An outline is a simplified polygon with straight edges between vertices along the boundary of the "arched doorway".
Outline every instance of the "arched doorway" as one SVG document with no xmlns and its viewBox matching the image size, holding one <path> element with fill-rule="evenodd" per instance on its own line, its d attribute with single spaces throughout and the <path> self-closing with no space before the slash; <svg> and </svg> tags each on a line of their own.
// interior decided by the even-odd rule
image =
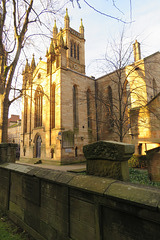
<svg viewBox="0 0 160 240">
<path fill-rule="evenodd" d="M 36 158 L 40 158 L 41 156 L 41 144 L 42 140 L 40 135 L 39 134 L 36 140 Z"/>
</svg>

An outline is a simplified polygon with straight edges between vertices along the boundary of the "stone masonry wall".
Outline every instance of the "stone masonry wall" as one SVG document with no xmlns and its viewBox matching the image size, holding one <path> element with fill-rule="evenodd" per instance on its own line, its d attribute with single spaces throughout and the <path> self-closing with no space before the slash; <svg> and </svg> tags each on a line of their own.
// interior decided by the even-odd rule
<svg viewBox="0 0 160 240">
<path fill-rule="evenodd" d="M 155 240 L 160 239 L 160 189 L 145 187 L 111 179 L 63 172 L 39 168 L 40 167 L 28 166 L 11 163 L 0 164 L 0 207 L 7 211 L 10 218 L 26 230 L 37 240 L 113 240 L 134 240 L 151 239 Z"/>
</svg>

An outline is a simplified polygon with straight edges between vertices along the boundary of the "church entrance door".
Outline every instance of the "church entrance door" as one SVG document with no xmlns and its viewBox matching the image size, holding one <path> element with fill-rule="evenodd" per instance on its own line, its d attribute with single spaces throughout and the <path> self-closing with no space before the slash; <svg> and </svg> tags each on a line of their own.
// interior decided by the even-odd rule
<svg viewBox="0 0 160 240">
<path fill-rule="evenodd" d="M 40 158 L 41 156 L 41 144 L 42 140 L 40 134 L 37 138 L 36 143 L 36 158 Z"/>
</svg>

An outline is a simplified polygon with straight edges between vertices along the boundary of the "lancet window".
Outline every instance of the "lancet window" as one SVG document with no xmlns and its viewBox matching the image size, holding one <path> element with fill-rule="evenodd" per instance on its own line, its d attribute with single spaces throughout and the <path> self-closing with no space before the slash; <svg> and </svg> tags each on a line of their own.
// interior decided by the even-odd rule
<svg viewBox="0 0 160 240">
<path fill-rule="evenodd" d="M 70 56 L 73 57 L 73 42 L 71 40 L 70 47 Z"/>
<path fill-rule="evenodd" d="M 27 131 L 27 118 L 28 104 L 28 99 L 26 96 L 24 99 L 24 133 L 28 132 Z"/>
<path fill-rule="evenodd" d="M 76 85 L 74 85 L 73 88 L 73 124 L 74 128 L 78 128 L 78 90 Z"/>
<path fill-rule="evenodd" d="M 78 60 L 79 60 L 80 56 L 80 49 L 79 44 L 75 44 L 77 43 L 72 41 L 70 43 L 70 56 Z"/>
<path fill-rule="evenodd" d="M 35 99 L 34 97 L 35 103 L 35 116 L 34 123 L 35 127 L 39 127 L 42 126 L 42 104 L 43 94 L 43 90 L 40 86 L 38 87 L 37 88 L 35 94 Z"/>
<path fill-rule="evenodd" d="M 88 124 L 88 129 L 91 129 L 92 128 L 91 115 L 91 105 L 90 98 L 91 94 L 89 88 L 87 91 L 87 110 Z"/>
<path fill-rule="evenodd" d="M 76 43 L 74 43 L 74 57 L 76 60 Z"/>
<path fill-rule="evenodd" d="M 79 60 L 79 43 L 77 46 L 77 60 Z"/>
<path fill-rule="evenodd" d="M 55 128 L 55 84 L 52 85 L 51 94 L 51 128 Z"/>
<path fill-rule="evenodd" d="M 157 85 L 155 79 L 153 77 L 153 96 L 155 97 L 157 94 Z"/>
<path fill-rule="evenodd" d="M 108 87 L 108 101 L 109 105 L 108 103 L 109 107 L 108 109 L 109 113 L 109 123 L 110 127 L 113 127 L 114 126 L 113 115 L 113 102 L 112 93 L 112 89 L 109 85 Z"/>
</svg>

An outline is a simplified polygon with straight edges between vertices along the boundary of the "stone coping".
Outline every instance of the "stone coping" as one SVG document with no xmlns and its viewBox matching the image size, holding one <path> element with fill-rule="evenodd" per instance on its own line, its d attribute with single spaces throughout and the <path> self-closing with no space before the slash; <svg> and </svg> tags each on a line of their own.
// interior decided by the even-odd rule
<svg viewBox="0 0 160 240">
<path fill-rule="evenodd" d="M 95 193 L 104 197 L 109 198 L 118 199 L 122 201 L 126 201 L 132 204 L 142 207 L 146 208 L 150 208 L 155 211 L 160 211 L 160 189 L 152 187 L 143 186 L 138 184 L 134 184 L 127 182 L 123 182 L 112 179 L 93 176 L 86 175 L 82 175 L 68 172 L 64 172 L 56 170 L 45 169 L 37 167 L 18 164 L 12 163 L 5 163 L 0 165 L 0 169 L 5 169 L 10 171 L 29 175 L 27 176 L 32 176 L 46 180 L 52 182 L 56 182 L 56 183 L 65 185 L 71 188 L 74 188 L 94 194 Z"/>
<path fill-rule="evenodd" d="M 135 146 L 132 144 L 123 143 L 114 141 L 102 141 L 102 140 L 100 141 L 86 145 L 83 148 L 84 155 L 87 160 L 97 160 L 101 159 L 101 160 L 120 161 L 127 161 L 133 154 L 135 150 Z"/>
</svg>

